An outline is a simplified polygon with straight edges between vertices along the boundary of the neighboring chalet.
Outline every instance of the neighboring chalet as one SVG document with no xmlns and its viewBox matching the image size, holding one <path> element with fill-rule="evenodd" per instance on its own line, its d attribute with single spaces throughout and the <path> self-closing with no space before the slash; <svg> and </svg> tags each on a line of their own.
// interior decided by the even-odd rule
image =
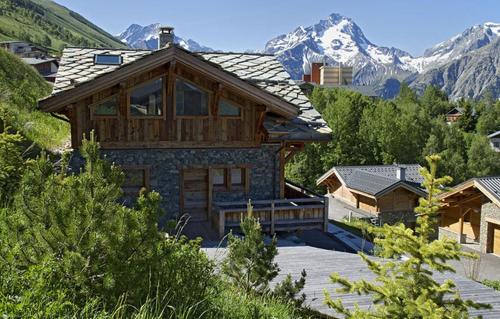
<svg viewBox="0 0 500 319">
<path fill-rule="evenodd" d="M 43 111 L 65 115 L 70 121 L 72 149 L 81 147 L 83 135 L 94 129 L 100 143 L 102 152 L 108 159 L 122 166 L 126 175 L 124 192 L 136 194 L 143 187 L 159 192 L 163 198 L 162 206 L 170 217 L 178 217 L 188 213 L 192 221 L 211 222 L 221 235 L 230 227 L 237 226 L 249 198 L 253 201 L 255 215 L 260 218 L 264 229 L 271 231 L 326 227 L 325 198 L 306 196 L 303 190 L 289 187 L 284 178 L 284 165 L 305 143 L 326 141 L 330 139 L 331 130 L 275 57 L 271 55 L 243 53 L 202 52 L 194 53 L 173 45 L 173 28 L 160 28 L 159 51 L 125 49 L 69 48 L 64 49 L 52 95 L 39 102 L 39 106 Z M 72 163 L 79 162 L 79 156 L 74 156 Z"/>
<path fill-rule="evenodd" d="M 495 151 L 498 152 L 500 152 L 500 131 L 497 131 L 493 133 L 489 135 L 488 136 L 488 140 L 489 138 L 491 148 Z"/>
<path fill-rule="evenodd" d="M 30 65 L 35 68 L 42 77 L 47 81 L 51 82 L 55 82 L 56 75 L 58 70 L 59 64 L 58 60 L 54 58 L 43 57 L 41 58 L 21 58 L 25 63 Z"/>
<path fill-rule="evenodd" d="M 329 199 L 329 215 L 330 219 L 340 220 L 351 215 L 364 218 L 369 218 L 377 224 L 404 222 L 409 228 L 414 226 L 416 220 L 414 209 L 418 204 L 418 198 L 426 195 L 421 186 L 423 179 L 419 173 L 420 165 L 415 164 L 407 165 L 398 165 L 353 166 L 335 166 L 317 180 L 317 185 L 326 186 Z"/>
<path fill-rule="evenodd" d="M 40 58 L 48 56 L 48 50 L 40 46 L 35 45 L 31 43 L 23 41 L 2 41 L 0 44 L 0 48 L 7 50 L 16 55 L 22 58 Z"/>
<path fill-rule="evenodd" d="M 446 114 L 446 122 L 450 124 L 451 123 L 457 122 L 460 117 L 464 114 L 464 109 L 459 107 L 455 107 L 452 109 L 447 113 Z"/>
<path fill-rule="evenodd" d="M 47 49 L 24 41 L 4 41 L 0 43 L 0 48 L 4 49 L 12 53 L 22 59 L 25 63 L 30 65 L 35 68 L 44 79 L 50 82 L 54 82 L 59 65 L 58 59 L 50 57 Z"/>
<path fill-rule="evenodd" d="M 488 177 L 474 178 L 456 186 L 450 191 L 440 196 L 442 202 L 441 217 L 439 232 L 440 237 L 450 237 L 463 244 L 468 244 L 468 247 L 479 249 L 482 253 L 492 253 L 500 256 L 500 176 Z"/>
</svg>

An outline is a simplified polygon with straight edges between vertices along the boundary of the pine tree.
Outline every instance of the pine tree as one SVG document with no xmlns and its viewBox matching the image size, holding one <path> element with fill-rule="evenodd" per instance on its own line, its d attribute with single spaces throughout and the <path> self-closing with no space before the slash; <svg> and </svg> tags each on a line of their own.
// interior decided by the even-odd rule
<svg viewBox="0 0 500 319">
<path fill-rule="evenodd" d="M 436 155 L 432 155 L 426 158 L 430 166 L 430 170 L 426 168 L 420 169 L 424 179 L 424 185 L 428 193 L 427 198 L 421 198 L 419 205 L 415 210 L 418 215 L 416 231 L 409 229 L 402 224 L 394 226 L 385 225 L 380 228 L 371 227 L 370 231 L 376 236 L 375 243 L 380 249 L 380 256 L 387 259 L 381 261 L 375 260 L 361 253 L 359 254 L 369 268 L 376 276 L 376 282 L 370 282 L 365 280 L 351 281 L 342 277 L 337 273 L 333 273 L 330 278 L 332 283 L 340 285 L 339 292 L 346 293 L 368 294 L 372 296 L 374 307 L 369 310 L 364 310 L 357 306 L 352 310 L 345 307 L 340 299 L 334 301 L 325 290 L 326 304 L 346 318 L 404 318 L 419 319 L 428 318 L 445 319 L 468 318 L 468 308 L 480 309 L 490 307 L 470 300 L 462 300 L 454 283 L 450 280 L 440 283 L 433 278 L 433 272 L 454 272 L 454 268 L 447 264 L 447 260 L 458 260 L 462 257 L 472 258 L 476 255 L 463 252 L 460 245 L 454 240 L 448 239 L 431 240 L 432 235 L 435 230 L 440 207 L 437 195 L 442 191 L 443 186 L 451 182 L 451 177 L 436 178 L 436 170 L 440 158 Z M 404 260 L 399 258 L 405 256 Z"/>
<path fill-rule="evenodd" d="M 270 243 L 266 244 L 260 223 L 253 215 L 253 207 L 250 200 L 247 206 L 247 216 L 243 217 L 240 223 L 240 227 L 244 236 L 240 238 L 230 233 L 228 239 L 228 253 L 222 264 L 222 272 L 229 280 L 232 284 L 241 289 L 247 294 L 258 294 L 256 295 L 270 294 L 285 301 L 293 301 L 298 307 L 304 302 L 305 298 L 304 294 L 297 298 L 297 296 L 305 286 L 306 273 L 304 269 L 299 280 L 293 281 L 289 273 L 282 282 L 278 283 L 272 291 L 269 286 L 270 282 L 278 276 L 280 270 L 277 263 L 274 260 L 278 254 L 276 237 L 274 235 Z"/>
</svg>

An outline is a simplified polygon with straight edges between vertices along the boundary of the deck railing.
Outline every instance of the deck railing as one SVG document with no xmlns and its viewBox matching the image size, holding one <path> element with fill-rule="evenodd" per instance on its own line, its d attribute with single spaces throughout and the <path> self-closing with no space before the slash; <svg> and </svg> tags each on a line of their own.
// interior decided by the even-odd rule
<svg viewBox="0 0 500 319">
<path fill-rule="evenodd" d="M 280 199 L 270 200 L 260 200 L 252 201 L 253 211 L 253 216 L 259 219 L 261 225 L 264 231 L 269 232 L 273 234 L 277 231 L 290 231 L 297 230 L 318 229 L 326 231 L 328 223 L 328 202 L 326 197 L 315 196 L 313 197 L 309 196 L 304 198 Z M 223 237 L 226 232 L 230 229 L 237 229 L 243 216 L 247 215 L 247 202 L 216 202 L 214 206 L 212 220 L 212 224 L 216 227 L 220 237 Z"/>
</svg>

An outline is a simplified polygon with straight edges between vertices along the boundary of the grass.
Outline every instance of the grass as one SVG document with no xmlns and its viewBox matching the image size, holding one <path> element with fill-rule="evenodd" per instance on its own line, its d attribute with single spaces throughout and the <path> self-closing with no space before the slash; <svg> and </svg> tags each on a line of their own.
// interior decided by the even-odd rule
<svg viewBox="0 0 500 319">
<path fill-rule="evenodd" d="M 37 109 L 36 104 L 38 99 L 51 93 L 51 86 L 40 76 L 36 70 L 22 61 L 17 57 L 4 50 L 0 50 L 0 107 L 1 115 L 10 127 L 18 131 L 29 141 L 35 142 L 41 149 L 52 150 L 58 148 L 67 142 L 70 136 L 70 131 L 69 124 L 53 117 L 50 114 L 42 112 Z"/>
<path fill-rule="evenodd" d="M 46 0 L 0 0 L 0 39 L 5 40 L 23 40 L 35 43 L 50 48 L 55 52 L 60 52 L 64 46 L 69 45 L 91 46 L 104 47 L 116 47 L 121 48 L 126 46 L 113 36 L 84 18 L 80 15 L 52 1 Z"/>
</svg>

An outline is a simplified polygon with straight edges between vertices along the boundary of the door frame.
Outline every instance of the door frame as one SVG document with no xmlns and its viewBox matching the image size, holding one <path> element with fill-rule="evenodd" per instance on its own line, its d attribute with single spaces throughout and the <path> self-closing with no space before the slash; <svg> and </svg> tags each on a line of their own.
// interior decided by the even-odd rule
<svg viewBox="0 0 500 319">
<path fill-rule="evenodd" d="M 500 254 L 495 254 L 494 251 L 494 231 L 495 227 L 500 229 L 500 220 L 497 220 L 492 218 L 486 217 L 485 220 L 487 224 L 486 249 L 486 253 L 490 253 L 496 255 L 496 256 L 500 256 Z"/>
<path fill-rule="evenodd" d="M 212 192 L 213 194 L 212 172 L 210 166 L 196 165 L 189 165 L 187 166 L 183 166 L 179 168 L 179 201 L 180 199 L 179 208 L 180 213 L 182 216 L 185 212 L 184 211 L 185 198 L 184 193 L 184 174 L 185 170 L 194 169 L 202 169 L 207 170 L 207 177 L 208 175 L 207 184 L 208 182 L 207 189 L 207 209 L 205 213 L 206 220 L 210 221 L 210 217 L 212 212 Z"/>
</svg>

